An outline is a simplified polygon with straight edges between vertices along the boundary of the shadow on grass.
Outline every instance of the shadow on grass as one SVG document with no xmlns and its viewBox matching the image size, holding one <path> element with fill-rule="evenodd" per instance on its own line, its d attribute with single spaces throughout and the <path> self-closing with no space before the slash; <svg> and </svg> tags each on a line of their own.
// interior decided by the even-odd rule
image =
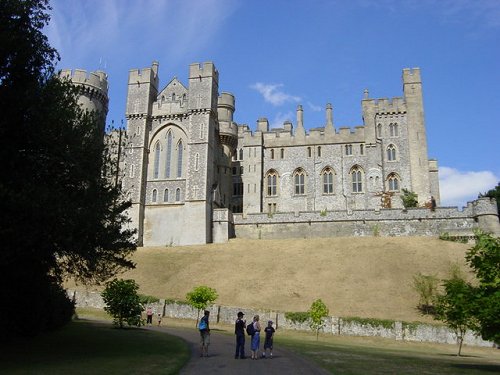
<svg viewBox="0 0 500 375">
<path fill-rule="evenodd" d="M 500 374 L 500 365 L 484 364 L 454 364 L 452 366 L 462 370 L 473 370 L 478 371 L 495 373 Z"/>
</svg>

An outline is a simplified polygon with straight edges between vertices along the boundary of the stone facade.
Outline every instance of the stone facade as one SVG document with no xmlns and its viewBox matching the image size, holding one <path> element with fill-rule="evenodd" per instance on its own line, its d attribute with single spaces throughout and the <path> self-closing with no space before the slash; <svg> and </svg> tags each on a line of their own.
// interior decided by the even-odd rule
<svg viewBox="0 0 500 375">
<path fill-rule="evenodd" d="M 127 126 L 126 142 L 121 157 L 123 186 L 133 204 L 129 212 L 133 225 L 138 231 L 138 244 L 145 246 L 185 245 L 227 241 L 231 236 L 276 238 L 287 234 L 295 237 L 368 235 L 376 232 L 381 235 L 435 235 L 445 231 L 467 235 L 485 223 L 473 208 L 461 211 L 450 209 L 404 211 L 400 197 L 403 188 L 418 193 L 419 205 L 425 205 L 433 195 L 439 205 L 438 161 L 428 159 L 421 76 L 419 68 L 403 69 L 403 96 L 390 99 L 372 99 L 366 90 L 361 103 L 364 125 L 352 128 L 336 128 L 333 119 L 333 106 L 327 103 L 325 126 L 305 131 L 303 107 L 298 105 L 295 128 L 289 120 L 277 129 L 270 129 L 266 118 L 259 119 L 253 132 L 247 125 L 234 123 L 235 97 L 223 91 L 219 96 L 219 74 L 213 63 L 190 64 L 187 87 L 174 77 L 162 90 L 159 85 L 158 63 L 154 62 L 151 67 L 131 70 L 129 74 L 126 112 Z M 481 202 L 480 206 L 494 219 L 487 221 L 495 233 L 499 233 L 498 214 L 493 203 Z"/>
</svg>

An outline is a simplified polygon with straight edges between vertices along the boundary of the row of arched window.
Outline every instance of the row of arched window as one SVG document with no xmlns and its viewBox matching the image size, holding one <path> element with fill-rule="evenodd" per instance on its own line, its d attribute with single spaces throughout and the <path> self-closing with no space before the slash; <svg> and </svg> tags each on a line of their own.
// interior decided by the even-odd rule
<svg viewBox="0 0 500 375">
<path fill-rule="evenodd" d="M 398 137 L 399 135 L 399 128 L 397 123 L 390 123 L 388 127 L 389 127 L 389 136 L 392 137 Z M 383 136 L 383 128 L 382 124 L 379 123 L 377 126 L 377 135 L 379 138 Z"/>
<path fill-rule="evenodd" d="M 170 130 L 166 135 L 166 147 L 163 151 L 162 143 L 158 140 L 153 148 L 154 152 L 153 179 L 165 178 L 180 178 L 183 174 L 183 167 L 184 147 L 182 139 L 179 140 L 174 147 L 173 142 L 173 136 Z M 160 166 L 163 165 L 163 170 L 160 172 Z"/>
<path fill-rule="evenodd" d="M 154 203 L 158 202 L 159 200 L 158 194 L 158 190 L 156 189 L 152 189 L 151 201 Z M 169 193 L 170 195 L 169 189 L 164 189 L 163 194 L 163 202 L 168 203 L 170 198 Z M 175 202 L 180 202 L 181 200 L 181 190 L 182 189 L 178 188 L 175 191 Z"/>
<path fill-rule="evenodd" d="M 364 172 L 362 168 L 356 165 L 349 172 L 351 184 L 352 193 L 364 193 Z M 334 179 L 335 171 L 330 167 L 325 167 L 321 173 L 322 189 L 322 193 L 325 195 L 334 194 Z M 297 168 L 292 175 L 295 195 L 304 195 L 306 190 L 306 172 L 301 168 Z M 267 196 L 277 196 L 278 191 L 277 189 L 279 177 L 278 172 L 272 168 L 266 174 L 266 180 Z M 388 190 L 396 192 L 400 190 L 400 183 L 398 175 L 396 173 L 392 173 L 387 176 Z"/>
</svg>

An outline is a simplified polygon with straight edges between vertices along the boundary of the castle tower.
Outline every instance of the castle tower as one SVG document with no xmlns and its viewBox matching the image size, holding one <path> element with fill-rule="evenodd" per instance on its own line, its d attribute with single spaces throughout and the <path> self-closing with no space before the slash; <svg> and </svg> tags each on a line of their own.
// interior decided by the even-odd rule
<svg viewBox="0 0 500 375">
<path fill-rule="evenodd" d="M 235 151 L 238 139 L 238 131 L 237 126 L 233 121 L 233 116 L 235 109 L 235 98 L 231 93 L 222 92 L 218 99 L 218 103 L 219 139 L 221 146 L 223 150 L 222 154 L 219 158 L 218 167 L 218 176 L 221 202 L 223 207 L 228 207 L 232 199 L 232 193 L 233 189 L 232 182 L 232 157 Z"/>
<path fill-rule="evenodd" d="M 102 123 L 102 130 L 104 131 L 106 117 L 108 110 L 108 83 L 106 73 L 102 71 L 88 72 L 86 70 L 76 69 L 74 71 L 70 70 L 62 70 L 59 75 L 61 78 L 70 80 L 79 90 L 80 95 L 78 101 L 83 110 L 94 111 L 100 114 Z"/>
<path fill-rule="evenodd" d="M 181 238 L 181 243 L 207 243 L 212 242 L 212 216 L 214 200 L 219 202 L 221 198 L 221 190 L 217 177 L 216 154 L 219 150 L 219 124 L 217 120 L 218 86 L 218 73 L 213 63 L 207 62 L 200 64 L 191 64 L 189 70 L 189 89 L 188 110 L 190 118 L 188 148 L 188 159 L 189 169 L 186 181 L 185 218 L 185 223 L 191 227 L 186 231 L 185 238 Z"/>
<path fill-rule="evenodd" d="M 407 68 L 403 70 L 403 86 L 404 98 L 407 110 L 408 136 L 408 143 L 411 177 L 411 190 L 418 194 L 419 203 L 421 204 L 429 200 L 430 196 L 434 194 L 431 191 L 429 175 L 429 164 L 425 125 L 422 92 L 422 85 L 420 71 L 418 68 L 410 69 Z"/>
<path fill-rule="evenodd" d="M 126 155 L 125 174 L 123 182 L 124 191 L 127 191 L 132 202 L 132 206 L 129 210 L 129 215 L 132 220 L 131 226 L 137 229 L 137 242 L 139 246 L 143 245 L 144 228 L 145 190 L 149 149 L 149 130 L 151 126 L 151 122 L 152 104 L 157 95 L 158 89 L 158 63 L 154 61 L 151 68 L 129 70 L 128 88 L 126 108 L 127 130 L 129 142 L 125 150 Z"/>
</svg>

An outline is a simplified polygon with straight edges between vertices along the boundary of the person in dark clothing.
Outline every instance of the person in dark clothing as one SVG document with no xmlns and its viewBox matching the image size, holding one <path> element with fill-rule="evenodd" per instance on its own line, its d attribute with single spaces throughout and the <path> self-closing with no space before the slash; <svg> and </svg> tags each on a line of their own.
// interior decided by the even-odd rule
<svg viewBox="0 0 500 375">
<path fill-rule="evenodd" d="M 268 326 L 264 329 L 265 334 L 265 338 L 264 349 L 262 355 L 263 358 L 266 358 L 266 354 L 268 348 L 269 350 L 269 354 L 268 358 L 273 358 L 273 352 L 272 354 L 273 346 L 273 339 L 275 330 L 273 327 L 273 323 L 270 319 L 268 322 Z"/>
<path fill-rule="evenodd" d="M 246 322 L 247 321 L 243 320 L 244 313 L 240 311 L 237 315 L 237 319 L 235 322 L 236 347 L 235 355 L 235 359 L 245 359 L 245 353 L 244 349 L 245 341 L 245 332 Z"/>
<path fill-rule="evenodd" d="M 435 198 L 432 195 L 431 198 L 431 211 L 435 211 L 437 205 L 436 202 Z"/>
</svg>

